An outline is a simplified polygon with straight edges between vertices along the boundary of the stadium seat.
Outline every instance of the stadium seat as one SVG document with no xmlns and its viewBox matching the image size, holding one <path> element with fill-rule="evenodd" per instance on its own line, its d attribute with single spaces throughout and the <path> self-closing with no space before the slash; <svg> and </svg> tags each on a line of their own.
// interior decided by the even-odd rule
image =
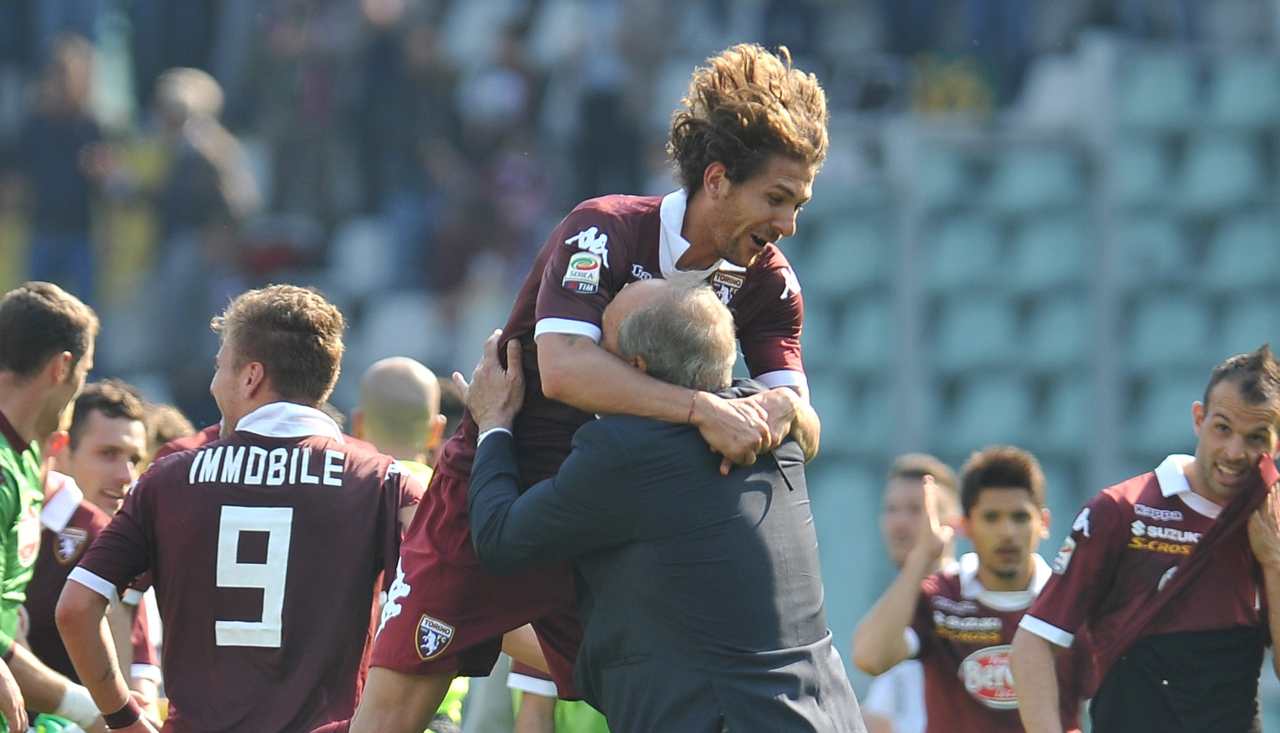
<svg viewBox="0 0 1280 733">
<path fill-rule="evenodd" d="M 1135 207 L 1160 203 L 1165 198 L 1170 175 L 1170 160 L 1159 142 L 1146 136 L 1129 136 L 1116 144 L 1111 151 L 1110 169 L 1115 201 L 1124 207 Z"/>
<path fill-rule="evenodd" d="M 1014 239 L 1011 260 L 1012 284 L 1015 292 L 1033 293 L 1080 286 L 1084 283 L 1089 266 L 1095 258 L 1093 248 L 1096 239 L 1092 234 L 1093 228 L 1087 221 L 1071 217 L 1036 217 L 1028 221 Z"/>
<path fill-rule="evenodd" d="M 1211 323 L 1208 303 L 1190 295 L 1173 294 L 1169 295 L 1155 295 L 1136 304 L 1130 323 L 1130 333 L 1120 336 L 1129 348 L 1128 361 L 1131 367 L 1141 370 L 1168 366 L 1187 367 L 1202 365 L 1212 357 Z"/>
<path fill-rule="evenodd" d="M 812 249 L 802 270 L 797 266 L 798 275 L 809 296 L 842 298 L 859 289 L 889 284 L 897 243 L 888 234 L 876 215 L 867 213 L 861 215 L 830 217 L 820 224 L 819 232 L 809 243 Z"/>
<path fill-rule="evenodd" d="M 896 448 L 897 436 L 901 426 L 892 383 L 887 380 L 860 380 L 852 405 L 853 428 L 843 434 L 849 436 L 851 448 L 861 456 L 884 456 Z"/>
<path fill-rule="evenodd" d="M 1259 127 L 1280 121 L 1280 86 L 1275 82 L 1280 76 L 1280 63 L 1275 56 L 1243 55 L 1231 55 L 1218 60 L 1213 75 L 1213 82 L 1210 89 L 1208 110 L 1212 122 L 1226 126 Z"/>
<path fill-rule="evenodd" d="M 1172 218 L 1140 215 L 1120 219 L 1113 230 L 1112 242 L 1117 278 L 1123 287 L 1134 290 L 1186 278 L 1191 269 L 1192 262 L 1190 246 L 1182 229 Z"/>
<path fill-rule="evenodd" d="M 940 145 L 924 147 L 919 153 L 921 157 L 916 190 L 925 209 L 935 209 L 962 203 L 971 193 L 973 182 L 968 166 L 968 161 L 963 153 Z"/>
<path fill-rule="evenodd" d="M 976 377 L 962 385 L 951 408 L 945 412 L 941 425 L 945 428 L 945 435 L 934 436 L 946 453 L 961 455 L 995 443 L 1025 444 L 1030 434 L 1032 411 L 1032 400 L 1025 380 L 1007 373 L 998 373 Z"/>
<path fill-rule="evenodd" d="M 1255 349 L 1265 343 L 1270 343 L 1273 349 L 1280 352 L 1280 297 L 1274 296 L 1261 297 L 1243 292 L 1239 297 L 1229 302 L 1224 312 L 1217 345 L 1213 353 L 1218 360 L 1232 354 L 1242 353 Z"/>
<path fill-rule="evenodd" d="M 335 234 L 330 249 L 329 266 L 327 275 L 328 289 L 335 297 L 361 299 L 386 287 L 387 283 L 394 281 L 397 255 L 392 231 L 380 219 L 369 217 L 348 220 Z"/>
<path fill-rule="evenodd" d="M 1046 506 L 1050 511 L 1050 536 L 1041 543 L 1039 553 L 1051 561 L 1064 540 L 1070 533 L 1074 519 L 1081 509 L 1088 495 L 1097 490 L 1098 487 L 1084 487 L 1079 474 L 1068 461 L 1042 461 L 1042 469 L 1045 478 Z"/>
<path fill-rule="evenodd" d="M 1094 345 L 1095 335 L 1089 301 L 1085 293 L 1075 294 L 1064 294 L 1037 299 L 1032 305 L 1020 358 L 1027 366 L 1040 370 L 1055 371 L 1080 367 L 1088 360 Z"/>
<path fill-rule="evenodd" d="M 347 354 L 357 354 L 369 363 L 388 356 L 399 355 L 408 356 L 430 364 L 442 356 L 449 356 L 450 341 L 447 337 L 446 330 L 438 315 L 439 309 L 432 297 L 422 291 L 405 290 L 383 294 L 370 301 L 367 311 L 357 326 L 352 329 L 352 345 Z M 364 372 L 362 366 L 359 371 L 349 371 L 352 375 Z"/>
<path fill-rule="evenodd" d="M 1011 302 L 1001 297 L 958 296 L 943 302 L 934 327 L 932 365 L 944 374 L 976 368 L 1007 365 L 1019 355 L 1017 334 L 1016 313 Z"/>
<path fill-rule="evenodd" d="M 1082 193 L 1081 171 L 1078 159 L 1067 149 L 1033 148 L 1013 148 L 1000 155 L 987 196 L 988 203 L 997 210 L 1008 213 L 1025 213 L 1047 207 L 1062 206 L 1078 200 Z"/>
<path fill-rule="evenodd" d="M 999 263 L 1000 237 L 994 222 L 988 218 L 970 213 L 942 220 L 936 228 L 924 231 L 922 237 L 926 254 L 925 287 L 934 292 L 963 289 L 991 279 Z"/>
<path fill-rule="evenodd" d="M 1152 380 L 1135 409 L 1128 429 L 1122 432 L 1132 451 L 1161 456 L 1175 452 L 1192 452 L 1196 443 L 1191 408 L 1193 402 L 1202 399 L 1206 376 L 1189 372 L 1162 375 Z M 1153 464 L 1144 470 L 1155 468 Z"/>
<path fill-rule="evenodd" d="M 846 347 L 841 340 L 841 333 L 834 303 L 824 300 L 811 298 L 806 304 L 801 338 L 806 365 L 815 368 L 835 367 L 844 357 Z"/>
<path fill-rule="evenodd" d="M 1088 439 L 1094 433 L 1092 423 L 1096 414 L 1093 387 L 1086 374 L 1077 374 L 1054 381 L 1048 392 L 1045 403 L 1044 417 L 1040 431 L 1040 439 L 1047 448 L 1057 452 L 1084 452 L 1088 447 Z"/>
<path fill-rule="evenodd" d="M 808 376 L 811 403 L 822 421 L 823 429 L 828 435 L 839 436 L 835 445 L 824 446 L 824 452 L 829 446 L 838 454 L 847 453 L 859 430 L 865 430 L 867 426 L 859 426 L 856 420 L 853 385 L 852 381 L 835 371 L 829 370 L 816 371 L 811 370 Z"/>
<path fill-rule="evenodd" d="M 1213 134 L 1200 137 L 1190 147 L 1180 173 L 1177 200 L 1184 209 L 1197 214 L 1214 214 L 1255 199 L 1266 186 L 1263 172 L 1259 164 L 1261 153 L 1243 137 Z"/>
<path fill-rule="evenodd" d="M 838 343 L 838 363 L 842 366 L 857 371 L 876 371 L 886 368 L 892 363 L 895 352 L 894 303 L 890 298 L 870 298 L 853 301 L 845 307 L 842 327 L 838 339 L 833 340 Z"/>
<path fill-rule="evenodd" d="M 1191 58 L 1182 52 L 1170 50 L 1150 53 L 1136 53 L 1121 62 L 1123 70 L 1118 84 L 1117 113 L 1118 120 L 1122 125 L 1140 128 L 1157 129 L 1175 128 L 1185 125 L 1193 118 L 1196 102 L 1195 76 Z"/>
<path fill-rule="evenodd" d="M 1213 240 L 1206 259 L 1203 282 L 1211 289 L 1225 291 L 1250 288 L 1273 289 L 1280 280 L 1280 224 L 1274 216 L 1264 213 L 1253 213 L 1232 218 L 1221 226 Z"/>
</svg>

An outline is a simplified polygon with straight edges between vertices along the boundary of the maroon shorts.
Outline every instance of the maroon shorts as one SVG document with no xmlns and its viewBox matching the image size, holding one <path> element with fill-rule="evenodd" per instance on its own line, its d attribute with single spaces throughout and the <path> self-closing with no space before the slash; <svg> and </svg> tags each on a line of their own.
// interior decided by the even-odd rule
<svg viewBox="0 0 1280 733">
<path fill-rule="evenodd" d="M 437 469 L 403 540 L 397 577 L 389 590 L 370 664 L 409 674 L 455 673 L 464 676 L 489 676 L 501 648 L 502 634 L 532 622 L 561 698 L 578 699 L 572 680 L 572 668 L 583 636 L 575 604 L 575 590 L 571 566 L 564 564 L 499 576 L 485 570 L 475 555 L 471 541 L 467 508 L 467 479 Z"/>
</svg>

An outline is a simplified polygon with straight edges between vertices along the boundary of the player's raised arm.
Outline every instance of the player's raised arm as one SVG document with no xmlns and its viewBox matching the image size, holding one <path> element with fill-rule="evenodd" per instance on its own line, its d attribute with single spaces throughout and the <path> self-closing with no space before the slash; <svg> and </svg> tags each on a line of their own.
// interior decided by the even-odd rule
<svg viewBox="0 0 1280 733">
<path fill-rule="evenodd" d="M 906 557 L 899 575 L 859 624 L 854 635 L 854 663 L 861 671 L 874 675 L 881 674 L 916 653 L 907 642 L 907 635 L 916 611 L 923 581 L 935 571 L 939 557 L 953 536 L 953 529 L 940 521 L 938 490 L 931 476 L 924 481 L 925 507 L 916 542 Z"/>
<path fill-rule="evenodd" d="M 1251 517 L 1248 524 L 1248 535 L 1252 552 L 1262 569 L 1266 599 L 1267 619 L 1271 639 L 1280 639 L 1280 499 L 1277 495 L 1280 486 L 1271 486 L 1265 502 Z M 1280 656 L 1272 654 L 1273 671 L 1280 678 Z"/>
</svg>

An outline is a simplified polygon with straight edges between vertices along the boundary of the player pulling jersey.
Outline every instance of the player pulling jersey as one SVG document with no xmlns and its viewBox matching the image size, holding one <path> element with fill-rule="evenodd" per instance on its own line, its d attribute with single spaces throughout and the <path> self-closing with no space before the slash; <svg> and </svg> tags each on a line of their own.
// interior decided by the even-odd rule
<svg viewBox="0 0 1280 733">
<path fill-rule="evenodd" d="M 17 634 L 20 609 L 26 598 L 26 588 L 31 578 L 39 549 L 40 537 L 39 513 L 43 502 L 39 449 L 36 442 L 24 441 L 4 415 L 0 413 L 0 542 L 4 543 L 0 551 L 0 632 L 0 656 L 8 654 Z"/>
<path fill-rule="evenodd" d="M 1215 554 L 1203 575 L 1212 581 L 1195 584 L 1170 602 L 1137 640 L 1120 638 L 1118 624 L 1138 604 L 1144 604 L 1172 578 L 1177 565 L 1210 529 L 1222 508 L 1192 491 L 1182 469 L 1193 457 L 1173 454 L 1152 471 L 1101 491 L 1081 511 L 1053 564 L 1054 577 L 1020 623 L 1023 628 L 1061 647 L 1077 647 L 1077 632 L 1087 629 L 1098 648 L 1122 644 L 1129 650 L 1110 670 L 1094 698 L 1091 717 L 1106 730 L 1128 730 L 1125 720 L 1161 720 L 1168 710 L 1190 730 L 1253 730 L 1256 724 L 1259 673 L 1267 631 L 1259 578 L 1254 575 L 1255 562 L 1246 541 Z"/>
<path fill-rule="evenodd" d="M 142 571 L 151 570 L 166 634 L 164 666 L 170 705 L 165 731 L 233 731 L 265 733 L 305 730 L 352 714 L 362 685 L 371 627 L 372 594 L 379 574 L 394 567 L 400 544 L 398 510 L 420 497 L 421 488 L 390 458 L 345 442 L 335 423 L 319 410 L 278 401 L 260 407 L 241 419 L 233 436 L 160 460 L 137 483 L 120 511 L 70 576 L 110 600 Z"/>
<path fill-rule="evenodd" d="M 804 311 L 799 285 L 783 253 L 770 243 L 748 268 L 722 261 L 702 271 L 680 271 L 675 265 L 690 245 L 681 234 L 687 198 L 683 190 L 661 197 L 606 196 L 581 203 L 551 233 L 520 290 L 503 333 L 504 342 L 518 338 L 524 350 L 525 400 L 515 426 L 520 473 L 526 487 L 554 474 L 568 454 L 573 433 L 592 416 L 542 394 L 535 337 L 547 333 L 573 334 L 599 341 L 605 305 L 628 283 L 655 277 L 709 282 L 734 315 L 740 346 L 752 376 L 769 387 L 805 384 L 799 340 Z M 546 568 L 498 578 L 483 570 L 472 551 L 467 511 L 467 486 L 477 438 L 475 422 L 465 413 L 459 429 L 444 447 L 431 484 L 407 534 L 398 580 L 390 595 L 399 599 L 399 608 L 386 615 L 375 646 L 373 664 L 408 673 L 454 671 L 467 676 L 487 675 L 496 659 L 503 633 L 533 621 L 561 696 L 572 697 L 572 665 L 582 633 L 576 619 L 575 592 L 569 566 Z"/>
</svg>

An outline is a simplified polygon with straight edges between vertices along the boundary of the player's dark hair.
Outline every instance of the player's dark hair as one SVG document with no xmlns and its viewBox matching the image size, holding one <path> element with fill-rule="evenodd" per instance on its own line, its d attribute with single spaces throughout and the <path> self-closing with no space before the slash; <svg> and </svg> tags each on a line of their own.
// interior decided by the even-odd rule
<svg viewBox="0 0 1280 733">
<path fill-rule="evenodd" d="M 152 455 L 164 445 L 176 439 L 194 435 L 196 431 L 195 427 L 185 415 L 173 405 L 149 403 L 144 405 L 148 438 L 148 453 Z"/>
<path fill-rule="evenodd" d="M 24 378 L 31 377 L 54 356 L 69 351 L 75 364 L 84 356 L 98 334 L 99 322 L 94 311 L 77 298 L 52 283 L 31 280 L 5 294 L 0 300 L 0 371 L 10 372 Z"/>
<path fill-rule="evenodd" d="M 75 448 L 78 444 L 90 416 L 93 412 L 99 412 L 109 418 L 124 418 L 145 423 L 147 415 L 144 402 L 133 387 L 122 381 L 115 379 L 107 379 L 87 384 L 74 401 L 71 423 L 69 429 L 70 447 Z"/>
<path fill-rule="evenodd" d="M 982 490 L 998 488 L 1014 488 L 1027 490 L 1036 506 L 1042 508 L 1045 504 L 1045 478 L 1039 462 L 1030 452 L 1013 446 L 998 445 L 985 448 L 970 455 L 961 470 L 961 506 L 966 517 L 976 504 Z"/>
<path fill-rule="evenodd" d="M 828 149 L 827 121 L 828 115 L 825 93 L 814 75 L 793 68 L 789 51 L 782 46 L 776 55 L 756 44 L 738 44 L 707 60 L 707 64 L 696 69 L 681 107 L 674 113 L 667 148 L 682 185 L 691 196 L 701 188 L 706 167 L 715 162 L 724 164 L 729 181 L 739 183 L 754 176 L 772 155 L 781 154 L 814 165 L 822 164 Z"/>
<path fill-rule="evenodd" d="M 1214 368 L 1204 392 L 1203 402 L 1207 411 L 1209 405 L 1211 392 L 1218 383 L 1229 380 L 1238 385 L 1242 397 L 1251 404 L 1263 404 L 1267 403 L 1280 405 L 1280 366 L 1267 343 L 1253 351 L 1229 357 Z"/>
<path fill-rule="evenodd" d="M 223 313 L 212 320 L 211 328 L 221 336 L 224 343 L 232 341 L 239 366 L 249 362 L 261 363 L 271 386 L 282 399 L 318 408 L 328 397 L 339 376 L 344 347 L 342 336 L 345 325 L 341 312 L 314 289 L 287 285 L 270 285 L 240 295 L 231 302 Z"/>
</svg>

